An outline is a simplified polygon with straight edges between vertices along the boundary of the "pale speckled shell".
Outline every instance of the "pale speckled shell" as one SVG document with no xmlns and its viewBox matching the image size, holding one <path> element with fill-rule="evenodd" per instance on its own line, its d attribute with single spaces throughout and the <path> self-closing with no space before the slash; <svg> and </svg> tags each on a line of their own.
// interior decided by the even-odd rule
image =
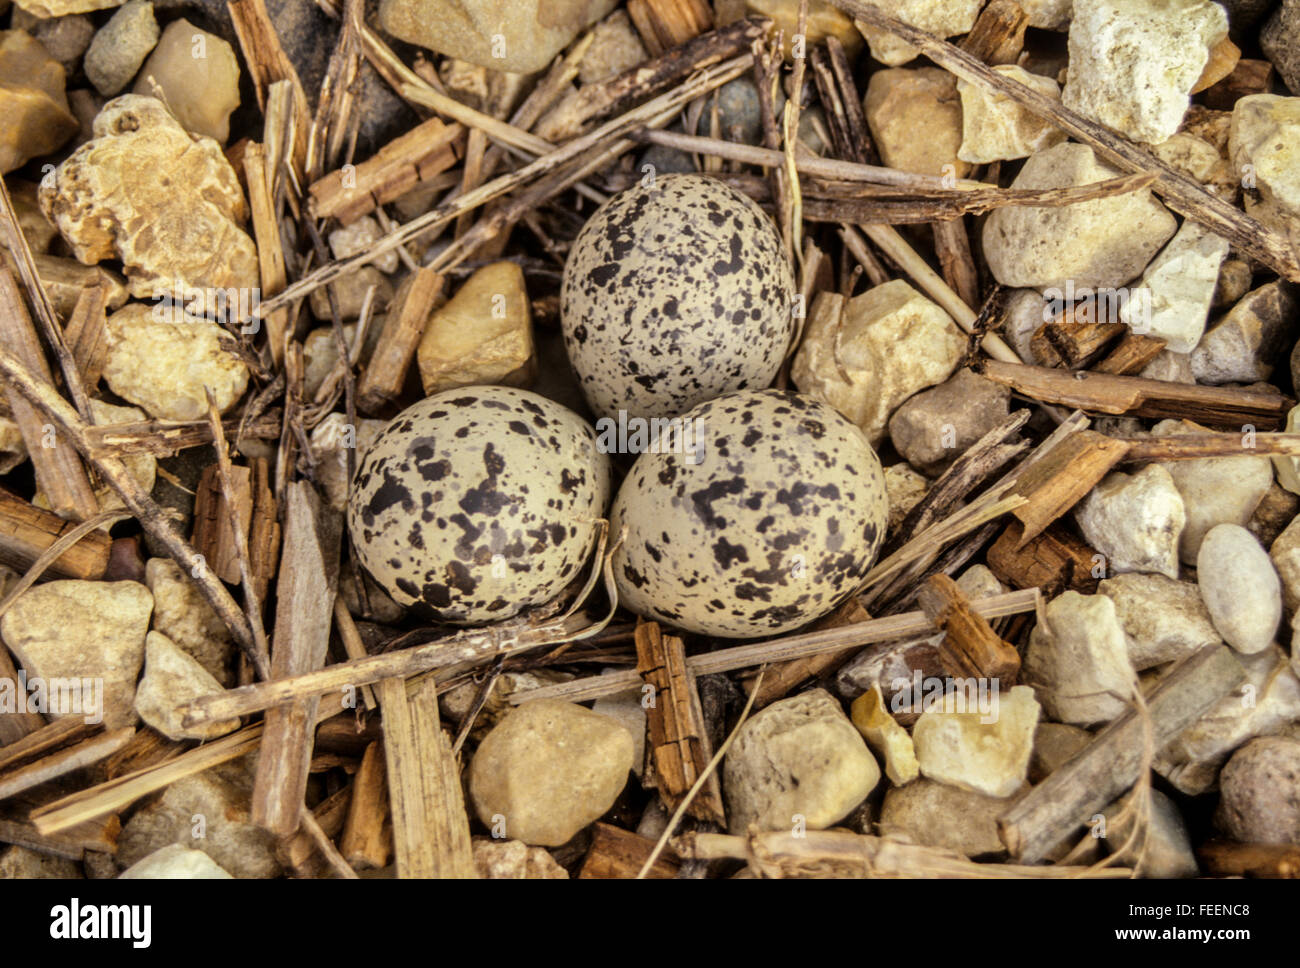
<svg viewBox="0 0 1300 968">
<path fill-rule="evenodd" d="M 620 409 L 635 417 L 672 417 L 729 391 L 768 387 L 778 370 L 793 332 L 793 278 L 773 223 L 757 204 L 714 178 L 701 175 L 669 175 L 615 195 L 592 215 L 574 242 L 565 267 L 561 296 L 562 325 L 567 351 L 587 401 L 597 416 L 615 417 Z"/>
<path fill-rule="evenodd" d="M 594 432 L 580 417 L 555 402 L 528 391 L 498 386 L 473 386 L 433 395 L 404 410 L 378 435 L 360 463 L 349 505 L 349 524 L 362 566 L 401 606 L 424 605 L 445 621 L 468 624 L 500 620 L 554 598 L 581 571 L 593 548 L 610 490 L 608 457 L 598 451 Z"/>
<path fill-rule="evenodd" d="M 830 613 L 856 588 L 874 560 L 885 535 L 888 503 L 881 464 L 862 431 L 833 409 L 809 397 L 787 391 L 767 390 L 733 393 L 695 408 L 682 419 L 702 421 L 703 459 L 692 466 L 685 454 L 645 453 L 637 460 L 617 495 L 611 515 L 611 535 L 627 527 L 626 539 L 614 556 L 614 573 L 623 607 L 699 634 L 738 638 L 780 634 Z"/>
</svg>

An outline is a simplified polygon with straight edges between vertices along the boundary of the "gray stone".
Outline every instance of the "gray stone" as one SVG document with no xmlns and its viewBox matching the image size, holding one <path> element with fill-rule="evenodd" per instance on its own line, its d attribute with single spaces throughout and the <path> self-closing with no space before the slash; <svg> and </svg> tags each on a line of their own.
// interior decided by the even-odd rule
<svg viewBox="0 0 1300 968">
<path fill-rule="evenodd" d="M 1198 383 L 1212 385 L 1238 382 L 1245 383 L 1269 380 L 1295 336 L 1295 319 L 1299 306 L 1292 287 L 1282 282 L 1272 282 L 1247 294 L 1214 326 L 1206 332 L 1191 355 L 1192 370 Z"/>
<path fill-rule="evenodd" d="M 904 836 L 918 844 L 955 851 L 971 858 L 994 860 L 1003 858 L 1007 852 L 998 834 L 997 819 L 1014 801 L 1015 797 L 993 797 L 926 779 L 922 779 L 903 787 L 895 787 L 886 792 L 877 827 L 882 836 Z"/>
<path fill-rule="evenodd" d="M 623 724 L 572 703 L 540 699 L 518 705 L 482 740 L 469 767 L 469 796 L 480 819 L 490 829 L 503 817 L 507 836 L 535 846 L 560 846 L 606 812 L 623 789 L 632 765 L 634 744 Z"/>
<path fill-rule="evenodd" d="M 1135 670 L 1140 671 L 1180 659 L 1221 641 L 1203 601 L 1197 585 L 1154 574 L 1128 573 L 1106 579 L 1099 584 L 1099 592 L 1112 600 L 1125 635 L 1129 662 Z"/>
<path fill-rule="evenodd" d="M 915 395 L 897 409 L 888 424 L 890 438 L 898 452 L 914 467 L 928 475 L 937 475 L 970 446 L 1008 417 L 1010 393 L 1008 388 L 977 375 L 968 369 L 962 369 L 945 383 Z"/>
<path fill-rule="evenodd" d="M 233 685 L 233 663 L 235 648 L 229 631 L 204 598 L 192 578 L 184 573 L 171 558 L 150 558 L 145 564 L 145 580 L 153 596 L 154 608 L 152 627 L 192 657 L 225 688 Z"/>
<path fill-rule="evenodd" d="M 1127 323 L 1135 332 L 1165 339 L 1168 351 L 1186 353 L 1195 349 L 1202 336 L 1218 281 L 1221 265 L 1229 250 L 1229 243 L 1189 219 L 1147 268 L 1129 300 L 1120 309 L 1120 321 Z"/>
<path fill-rule="evenodd" d="M 519 840 L 495 840 L 476 836 L 472 842 L 473 858 L 479 877 L 485 879 L 568 879 L 568 872 L 559 865 L 548 851 L 539 847 L 531 847 Z"/>
<path fill-rule="evenodd" d="M 1022 672 L 1023 681 L 1033 687 L 1046 712 L 1053 720 L 1079 726 L 1108 722 L 1125 711 L 1133 689 L 1134 675 L 1128 661 L 1127 641 L 1112 600 L 1104 595 L 1083 595 L 1074 591 L 1067 591 L 1050 602 L 1032 633 Z"/>
<path fill-rule="evenodd" d="M 95 28 L 91 19 L 83 14 L 73 14 L 36 22 L 29 33 L 44 46 L 51 56 L 63 66 L 66 74 L 75 75 L 80 60 L 90 44 L 95 33 Z"/>
<path fill-rule="evenodd" d="M 1199 869 L 1191 845 L 1186 825 L 1178 808 L 1170 798 L 1158 790 L 1148 789 L 1148 811 L 1145 829 L 1128 849 L 1124 849 L 1139 820 L 1132 812 L 1124 813 L 1134 794 L 1129 794 L 1107 807 L 1103 812 L 1106 822 L 1106 844 L 1113 852 L 1113 864 L 1134 868 L 1139 878 L 1188 878 L 1197 876 Z"/>
<path fill-rule="evenodd" d="M 9 879 L 77 879 L 83 877 L 75 861 L 36 852 L 15 844 L 0 852 L 0 880 Z"/>
<path fill-rule="evenodd" d="M 110 20 L 97 32 L 86 53 L 84 65 L 87 78 L 103 96 L 111 97 L 121 92 L 129 84 L 159 40 L 160 31 L 154 15 L 153 5 L 147 0 L 130 0 L 116 11 Z"/>
<path fill-rule="evenodd" d="M 802 823 L 808 829 L 826 829 L 842 819 L 865 799 L 880 780 L 880 769 L 865 743 L 836 700 L 822 689 L 814 689 L 769 705 L 743 724 L 723 762 L 723 775 L 731 832 L 743 835 L 753 823 L 763 830 L 790 830 Z"/>
<path fill-rule="evenodd" d="M 1282 0 L 1282 4 L 1273 14 L 1260 33 L 1259 40 L 1265 55 L 1274 65 L 1279 75 L 1292 94 L 1300 95 L 1300 3 L 1295 0 Z M 1260 0 L 1255 0 L 1254 7 L 1265 6 Z"/>
<path fill-rule="evenodd" d="M 1159 465 L 1151 465 L 1132 475 L 1116 472 L 1107 475 L 1076 508 L 1075 516 L 1087 541 L 1107 558 L 1110 573 L 1151 572 L 1178 578 L 1178 542 L 1186 522 L 1185 504 L 1169 472 Z"/>
<path fill-rule="evenodd" d="M 1060 723 L 1040 722 L 1036 728 L 1028 775 L 1030 783 L 1040 783 L 1091 742 L 1093 735 L 1083 728 Z"/>
<path fill-rule="evenodd" d="M 1003 594 L 1007 590 L 987 566 L 980 564 L 975 564 L 966 569 L 955 581 L 958 586 L 971 600 Z"/>
<path fill-rule="evenodd" d="M 1269 557 L 1253 534 L 1238 525 L 1224 524 L 1213 528 L 1206 534 L 1197 558 L 1197 578 L 1201 593 L 1214 625 L 1228 644 L 1241 653 L 1254 654 L 1269 648 L 1278 629 L 1282 613 L 1281 583 Z"/>
<path fill-rule="evenodd" d="M 195 727 L 184 727 L 180 706 L 193 700 L 222 691 L 222 686 L 199 662 L 159 632 L 151 631 L 146 638 L 145 672 L 136 691 L 135 710 L 146 723 L 173 740 L 195 739 L 202 740 L 214 739 L 239 729 L 240 720 L 236 718 L 218 721 Z"/>
<path fill-rule="evenodd" d="M 1300 517 L 1295 517 L 1272 543 L 1269 549 L 1269 556 L 1278 574 L 1281 584 L 1285 608 L 1292 613 L 1300 612 Z"/>
<path fill-rule="evenodd" d="M 1244 843 L 1277 844 L 1300 844 L 1300 740 L 1280 737 L 1267 737 L 1251 741 L 1235 753 L 1224 768 L 1220 777 L 1221 800 L 1216 815 L 1216 823 L 1231 839 Z"/>
</svg>

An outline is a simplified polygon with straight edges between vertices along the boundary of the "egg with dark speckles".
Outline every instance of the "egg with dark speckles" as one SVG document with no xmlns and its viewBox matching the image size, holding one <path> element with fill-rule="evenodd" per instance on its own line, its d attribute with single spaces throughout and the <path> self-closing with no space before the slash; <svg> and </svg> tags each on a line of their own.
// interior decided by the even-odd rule
<svg viewBox="0 0 1300 968">
<path fill-rule="evenodd" d="M 699 406 L 681 418 L 684 432 L 665 438 L 658 451 L 640 455 L 617 494 L 611 514 L 611 534 L 627 533 L 614 556 L 613 567 L 621 604 L 639 614 L 696 633 L 729 638 L 746 638 L 782 634 L 828 614 L 856 590 L 876 557 L 885 534 L 888 506 L 881 463 L 862 431 L 828 405 L 789 391 L 767 390 L 732 393 Z"/>
<path fill-rule="evenodd" d="M 774 223 L 756 203 L 720 181 L 702 174 L 663 175 L 619 193 L 594 212 L 575 240 L 565 265 L 561 294 L 562 329 L 568 355 L 587 402 L 598 417 L 617 418 L 619 410 L 638 418 L 672 417 L 730 391 L 770 386 L 783 360 L 794 330 L 793 277 Z"/>
<path fill-rule="evenodd" d="M 433 395 L 404 410 L 379 433 L 360 461 L 348 508 L 348 521 L 361 565 L 394 600 L 403 606 L 424 606 L 442 620 L 465 625 L 497 621 L 555 598 L 584 568 L 594 548 L 610 492 L 609 464 L 588 424 L 568 409 L 535 393 L 501 386 L 470 386 Z"/>
</svg>

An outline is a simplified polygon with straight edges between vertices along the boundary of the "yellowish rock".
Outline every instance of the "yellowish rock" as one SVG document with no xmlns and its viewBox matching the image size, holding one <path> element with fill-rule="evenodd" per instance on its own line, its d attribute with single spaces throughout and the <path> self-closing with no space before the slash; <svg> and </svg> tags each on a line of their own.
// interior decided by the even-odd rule
<svg viewBox="0 0 1300 968">
<path fill-rule="evenodd" d="M 895 786 L 901 786 L 915 780 L 920 774 L 912 738 L 890 713 L 885 705 L 879 684 L 876 685 L 853 702 L 850 710 L 852 722 L 872 749 L 884 758 L 886 775 Z"/>
<path fill-rule="evenodd" d="M 809 0 L 805 27 L 806 49 L 823 42 L 829 36 L 834 36 L 844 47 L 847 54 L 853 58 L 862 47 L 863 43 L 862 37 L 855 28 L 851 19 L 827 0 Z M 774 22 L 773 30 L 783 31 L 785 56 L 789 57 L 791 53 L 791 40 L 797 33 L 800 0 L 746 0 L 747 11 L 768 17 Z"/>
<path fill-rule="evenodd" d="M 90 12 L 119 6 L 124 0 L 15 0 L 15 5 L 21 10 L 38 18 L 43 19 Z"/>
<path fill-rule="evenodd" d="M 943 38 L 965 33 L 972 28 L 984 0 L 866 0 L 866 4 L 917 28 Z M 867 41 L 873 58 L 891 67 L 906 63 L 920 55 L 918 49 L 886 30 L 878 29 L 859 21 L 856 25 Z"/>
<path fill-rule="evenodd" d="M 791 369 L 792 380 L 800 390 L 834 407 L 860 427 L 875 447 L 883 440 L 890 416 L 908 397 L 951 376 L 963 354 L 966 341 L 948 313 L 902 280 L 892 280 L 845 301 L 836 294 L 822 293 L 814 303 L 804 340 Z"/>
<path fill-rule="evenodd" d="M 159 632 L 149 631 L 145 643 L 145 671 L 135 694 L 135 709 L 144 722 L 173 740 L 195 739 L 202 740 L 214 739 L 238 729 L 241 722 L 236 718 L 208 723 L 195 727 L 183 727 L 180 707 L 185 703 L 223 690 L 222 685 L 196 660 Z"/>
<path fill-rule="evenodd" d="M 956 86 L 961 99 L 963 132 L 959 158 L 974 165 L 1023 158 L 1067 139 L 1066 133 L 1003 94 L 964 80 L 958 80 Z M 1056 100 L 1060 100 L 1060 87 L 1052 78 L 1033 74 L 1021 67 L 1013 65 L 1000 65 L 991 70 Z"/>
<path fill-rule="evenodd" d="M 43 179 L 39 191 L 41 207 L 85 266 L 113 258 L 123 261 L 133 297 L 170 296 L 182 287 L 203 290 L 205 307 L 218 305 L 214 290 L 241 290 L 247 294 L 258 287 L 259 274 L 256 247 L 240 227 L 248 213 L 235 172 L 214 140 L 189 135 L 157 99 L 126 94 L 108 103 L 94 122 L 94 137 Z"/>
<path fill-rule="evenodd" d="M 940 68 L 882 69 L 871 76 L 863 106 L 870 131 L 884 164 L 891 168 L 936 176 L 949 175 L 958 179 L 969 173 L 970 166 L 958 157 L 963 135 L 962 104 L 957 92 L 956 77 Z"/>
<path fill-rule="evenodd" d="M 201 419 L 209 410 L 204 388 L 211 389 L 218 411 L 225 414 L 236 403 L 247 388 L 248 372 L 243 362 L 220 345 L 221 328 L 214 323 L 178 311 L 179 320 L 159 319 L 154 307 L 132 303 L 107 318 L 108 351 L 103 376 L 114 393 L 139 406 L 156 418 L 185 421 Z"/>
<path fill-rule="evenodd" d="M 617 5 L 616 0 L 381 0 L 378 19 L 382 28 L 403 41 L 500 71 L 531 73 L 541 70 L 585 28 L 605 16 Z"/>
<path fill-rule="evenodd" d="M 90 402 L 91 411 L 97 425 L 101 426 L 147 420 L 147 414 L 139 408 L 117 406 L 93 398 Z M 147 492 L 152 491 L 156 477 L 157 458 L 148 452 L 124 455 L 122 461 L 131 477 Z M 94 491 L 101 512 L 125 507 L 118 493 L 105 483 Z M 38 488 L 31 501 L 36 507 L 49 508 L 48 500 L 43 492 Z M 100 530 L 107 532 L 113 525 L 106 523 L 100 526 Z"/>
<path fill-rule="evenodd" d="M 1284 97 L 1260 93 L 1236 101 L 1232 115 L 1229 149 L 1233 166 L 1241 175 L 1247 212 L 1288 236 L 1293 236 L 1300 224 L 1300 97 Z"/>
<path fill-rule="evenodd" d="M 162 633 L 172 642 L 192 657 L 225 688 L 233 684 L 232 665 L 235 649 L 228 629 L 201 594 L 196 583 L 170 558 L 151 558 L 145 564 L 145 581 L 153 596 L 155 607 L 152 622 L 153 629 Z"/>
<path fill-rule="evenodd" d="M 63 146 L 76 132 L 79 126 L 67 105 L 64 68 L 50 56 L 45 47 L 22 30 L 0 31 L 0 173 L 8 173 L 24 165 L 28 160 L 48 154 Z"/>
<path fill-rule="evenodd" d="M 140 72 L 133 93 L 159 98 L 166 104 L 183 128 L 194 134 L 210 137 L 223 145 L 229 137 L 229 116 L 239 105 L 239 68 L 233 49 L 221 38 L 201 30 L 183 18 L 168 25 Z"/>
<path fill-rule="evenodd" d="M 472 842 L 473 858 L 479 877 L 485 879 L 568 879 L 568 872 L 557 863 L 548 851 L 540 847 L 531 847 L 519 840 L 494 840 L 483 837 L 475 837 Z"/>
<path fill-rule="evenodd" d="M 430 319 L 418 348 L 418 365 L 424 389 L 427 395 L 463 386 L 492 384 L 527 386 L 535 375 L 534 349 L 530 308 L 522 271 L 516 263 L 504 261 L 482 267 L 471 276 L 452 299 L 435 312 Z"/>
</svg>

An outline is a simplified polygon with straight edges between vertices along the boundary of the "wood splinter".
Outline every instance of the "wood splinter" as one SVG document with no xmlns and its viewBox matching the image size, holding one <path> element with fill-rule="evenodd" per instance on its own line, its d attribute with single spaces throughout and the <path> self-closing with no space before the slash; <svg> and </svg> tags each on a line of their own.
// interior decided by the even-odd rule
<svg viewBox="0 0 1300 968">
<path fill-rule="evenodd" d="M 929 619 L 946 634 L 939 646 L 939 655 L 946 672 L 954 678 L 1000 679 L 1004 687 L 1014 685 L 1020 669 L 1020 658 L 1015 648 L 996 634 L 987 620 L 973 609 L 970 600 L 953 579 L 943 574 L 932 575 L 918 595 L 918 603 Z"/>
</svg>

